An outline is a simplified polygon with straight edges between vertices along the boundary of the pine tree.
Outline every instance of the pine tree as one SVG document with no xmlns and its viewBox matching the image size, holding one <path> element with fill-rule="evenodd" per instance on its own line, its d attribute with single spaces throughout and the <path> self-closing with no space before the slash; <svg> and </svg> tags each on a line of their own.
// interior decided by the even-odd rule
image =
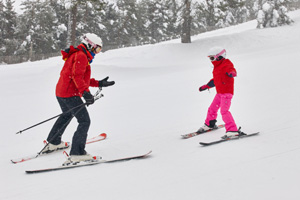
<svg viewBox="0 0 300 200">
<path fill-rule="evenodd" d="M 214 30 L 216 27 L 217 22 L 218 22 L 220 17 L 218 17 L 219 13 L 218 15 L 219 8 L 218 10 L 218 4 L 211 0 L 206 0 L 204 1 L 199 3 L 199 4 L 196 9 L 197 9 L 196 13 L 196 17 L 199 22 L 200 22 L 202 27 L 202 31 L 207 31 Z"/>
<path fill-rule="evenodd" d="M 94 33 L 100 36 L 101 28 L 103 28 L 101 24 L 101 16 L 100 16 L 103 5 L 103 3 L 99 4 L 92 1 L 86 1 L 78 5 L 78 9 L 77 14 L 79 19 L 76 28 L 77 36 L 80 36 L 86 33 Z M 78 37 L 76 38 L 81 38 L 79 37 Z"/>
<path fill-rule="evenodd" d="M 68 16 L 68 11 L 65 6 L 66 2 L 66 0 L 58 0 L 60 1 L 54 0 L 49 0 L 49 4 L 51 8 L 54 12 L 53 14 L 56 20 L 57 20 L 55 28 L 55 32 L 54 37 L 56 41 L 56 44 L 58 49 L 62 49 L 66 48 L 67 40 L 67 36 Z"/>
<path fill-rule="evenodd" d="M 141 45 L 150 43 L 150 39 L 151 31 L 150 32 L 148 28 L 149 24 L 149 16 L 148 9 L 149 3 L 153 0 L 144 0 L 146 1 L 142 1 L 138 2 L 137 7 L 137 32 L 139 40 L 138 44 Z"/>
<path fill-rule="evenodd" d="M 168 8 L 167 11 L 167 23 L 168 21 L 167 33 L 168 37 L 172 39 L 177 38 L 180 36 L 180 20 L 181 18 L 179 14 L 180 12 L 180 7 L 177 2 L 176 0 L 166 0 L 166 7 Z"/>
<path fill-rule="evenodd" d="M 295 10 L 300 8 L 300 0 L 293 0 L 290 2 L 289 9 L 291 10 Z"/>
<path fill-rule="evenodd" d="M 121 0 L 117 1 L 117 7 L 119 16 L 118 35 L 116 39 L 117 39 L 119 45 L 126 45 L 124 46 L 136 45 L 140 43 L 138 28 L 138 18 L 139 18 L 137 10 L 137 4 L 136 0 Z"/>
<path fill-rule="evenodd" d="M 30 60 L 34 54 L 44 54 L 46 57 L 48 53 L 57 52 L 58 48 L 57 47 L 57 42 L 55 38 L 55 33 L 57 25 L 56 23 L 57 21 L 55 17 L 54 12 L 49 3 L 51 2 L 48 0 L 43 1 L 37 0 L 29 0 L 22 3 L 24 7 L 24 13 L 20 17 L 20 21 L 21 25 L 18 30 L 19 36 L 24 35 L 21 37 L 23 40 L 22 46 L 29 52 Z"/>
<path fill-rule="evenodd" d="M 118 38 L 119 33 L 118 35 L 119 28 L 118 30 L 119 21 L 120 19 L 116 8 L 116 4 L 108 2 L 106 2 L 103 8 L 100 12 L 101 24 L 101 30 L 100 34 L 104 44 L 104 50 L 107 49 L 117 48 L 119 47 L 119 43 L 117 42 L 116 38 Z"/>
<path fill-rule="evenodd" d="M 67 22 L 67 36 L 66 47 L 69 47 L 71 45 L 75 45 L 77 41 L 78 43 L 80 36 L 83 34 L 81 33 L 92 32 L 87 30 L 92 29 L 92 26 L 88 25 L 93 23 L 93 26 L 97 24 L 97 21 L 96 12 L 100 11 L 103 6 L 106 2 L 103 0 L 62 0 L 65 1 L 65 7 L 67 12 L 66 16 Z M 89 29 L 85 30 L 83 29 L 86 28 L 89 27 Z"/>
<path fill-rule="evenodd" d="M 17 47 L 17 40 L 15 36 L 16 26 L 17 20 L 17 14 L 14 10 L 13 5 L 14 2 L 11 0 L 6 0 L 6 4 L 5 5 L 3 14 L 4 20 L 3 35 L 3 39 L 4 39 L 3 43 L 5 47 L 5 51 L 4 54 L 5 56 L 9 56 L 13 55 Z"/>
<path fill-rule="evenodd" d="M 259 9 L 259 5 L 258 7 L 259 3 L 258 0 L 246 0 L 245 5 L 245 6 L 249 12 L 249 18 L 247 19 L 251 20 L 256 19 L 257 13 Z"/>
<path fill-rule="evenodd" d="M 249 16 L 249 12 L 246 6 L 246 0 L 226 0 L 227 8 L 228 13 L 231 13 L 233 17 L 232 21 L 230 22 L 233 22 L 228 24 L 230 25 L 234 25 L 238 23 L 241 23 L 246 22 Z M 249 0 L 248 1 L 249 3 Z"/>
<path fill-rule="evenodd" d="M 292 23 L 293 22 L 289 16 L 287 15 L 289 4 L 292 2 L 289 0 L 261 0 L 260 8 L 261 8 L 258 12 L 257 18 L 257 22 L 258 22 L 257 28 L 274 27 Z"/>
<path fill-rule="evenodd" d="M 167 7 L 165 3 L 165 1 L 155 0 L 147 0 L 143 2 L 143 6 L 140 7 L 140 9 L 143 9 L 145 14 L 143 19 L 145 19 L 145 25 L 144 29 L 148 30 L 147 31 L 147 34 L 145 36 L 150 43 L 156 43 L 166 39 L 167 33 L 167 29 L 168 25 L 167 20 L 168 19 L 167 14 Z"/>
<path fill-rule="evenodd" d="M 45 54 L 51 53 L 78 43 L 81 35 L 88 32 L 94 33 L 100 36 L 104 43 L 104 48 L 108 49 L 126 46 L 155 43 L 169 39 L 177 38 L 181 37 L 182 42 L 187 43 L 191 43 L 191 35 L 219 28 L 233 25 L 245 22 L 257 16 L 258 24 L 259 27 L 273 27 L 291 23 L 292 21 L 287 15 L 287 11 L 298 7 L 294 0 L 203 0 L 199 1 L 185 0 L 118 0 L 116 1 L 104 0 L 31 0 L 23 1 L 24 13 L 19 16 L 13 11 L 13 0 L 0 0 L 0 55 Z"/>
<path fill-rule="evenodd" d="M 286 25 L 286 24 L 288 25 L 292 23 L 293 21 L 287 14 L 289 10 L 290 5 L 292 1 L 293 0 L 284 0 L 286 1 L 280 0 L 282 1 L 278 0 L 277 0 L 275 5 L 275 9 L 277 9 L 278 14 L 278 18 L 277 22 L 279 26 Z"/>
<path fill-rule="evenodd" d="M 0 56 L 3 56 L 5 52 L 4 39 L 4 29 L 5 25 L 4 10 L 4 5 L 2 0 L 0 0 Z M 0 62 L 1 64 L 1 59 Z"/>
<path fill-rule="evenodd" d="M 250 18 L 250 12 L 249 7 L 252 8 L 253 6 L 253 1 L 251 0 L 245 1 L 247 0 L 220 0 L 217 6 L 218 10 L 219 8 L 218 22 L 215 26 L 222 28 L 222 27 L 226 27 L 234 25 L 248 21 Z M 250 4 L 252 1 L 252 5 Z"/>
</svg>

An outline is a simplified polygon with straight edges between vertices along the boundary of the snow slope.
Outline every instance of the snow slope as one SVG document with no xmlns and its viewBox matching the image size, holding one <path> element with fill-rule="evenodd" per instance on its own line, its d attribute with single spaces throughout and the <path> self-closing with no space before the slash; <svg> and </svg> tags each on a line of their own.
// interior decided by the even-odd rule
<svg viewBox="0 0 300 200">
<path fill-rule="evenodd" d="M 300 71 L 298 61 L 300 54 L 300 11 L 290 13 L 295 22 L 292 26 L 258 30 L 254 22 L 194 36 L 192 44 L 182 44 L 177 40 L 159 44 L 108 51 L 97 56 L 92 66 L 92 76 L 101 79 L 109 75 L 111 79 L 117 81 L 115 86 L 103 89 L 104 97 L 88 108 L 92 121 L 89 133 L 90 137 L 105 131 L 108 135 L 107 140 L 87 145 L 87 151 L 92 154 L 110 158 L 153 150 L 152 155 L 146 159 L 99 165 L 62 171 L 31 175 L 25 174 L 25 170 L 60 165 L 65 159 L 61 152 L 19 164 L 10 164 L 10 159 L 38 152 L 43 146 L 43 142 L 54 122 L 52 121 L 17 135 L 15 133 L 22 129 L 60 113 L 54 94 L 55 87 L 63 61 L 58 57 L 42 61 L 0 66 L 1 114 L 0 166 L 0 199 L 11 200 L 99 199 L 120 200 L 175 200 L 190 199 L 223 200 L 284 199 L 293 200 L 300 199 L 299 187 L 300 167 L 299 101 Z M 224 46 L 238 73 L 231 111 L 237 123 L 246 132 L 260 131 L 261 135 L 246 139 L 224 143 L 209 147 L 201 147 L 198 142 L 217 139 L 224 134 L 224 129 L 185 140 L 181 139 L 179 135 L 197 130 L 203 123 L 207 109 L 215 94 L 215 90 L 199 93 L 198 88 L 210 80 L 212 70 L 210 62 L 206 57 L 207 50 L 214 45 Z M 75 119 L 67 129 L 63 138 L 69 142 L 76 127 Z M 218 122 L 223 123 L 219 116 Z"/>
</svg>

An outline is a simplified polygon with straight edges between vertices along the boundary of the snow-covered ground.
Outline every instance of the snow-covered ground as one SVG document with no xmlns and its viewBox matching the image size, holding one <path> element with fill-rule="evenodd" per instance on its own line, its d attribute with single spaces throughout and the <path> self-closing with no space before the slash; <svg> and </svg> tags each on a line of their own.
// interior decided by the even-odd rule
<svg viewBox="0 0 300 200">
<path fill-rule="evenodd" d="M 115 86 L 103 89 L 104 97 L 88 108 L 92 121 L 89 136 L 91 137 L 105 131 L 108 135 L 107 140 L 87 145 L 86 149 L 89 153 L 107 158 L 146 152 L 153 149 L 152 155 L 146 159 L 91 166 L 69 170 L 30 175 L 25 174 L 25 170 L 57 166 L 64 162 L 65 158 L 61 152 L 19 164 L 11 164 L 10 159 L 33 154 L 42 149 L 43 142 L 54 122 L 48 122 L 16 136 L 15 132 L 60 113 L 60 109 L 55 97 L 55 87 L 63 61 L 58 57 L 42 61 L 0 66 L 1 114 L 0 166 L 0 199 L 7 200 L 105 199 L 114 200 L 197 200 L 201 199 L 212 200 L 279 200 L 283 199 L 294 200 L 300 199 L 299 185 L 300 175 L 300 136 L 299 132 L 300 112 L 300 67 L 298 62 L 300 54 L 300 10 L 290 14 L 295 22 L 292 26 L 287 26 L 260 30 L 255 28 L 256 23 L 252 22 L 195 36 L 191 44 L 182 44 L 177 40 L 159 44 L 108 51 L 96 57 L 92 66 L 92 76 L 100 80 L 108 75 L 116 82 Z M 207 147 L 201 147 L 198 141 L 209 141 L 217 139 L 224 134 L 224 129 L 183 140 L 179 135 L 197 130 L 204 122 L 207 110 L 215 94 L 215 90 L 199 93 L 198 88 L 209 81 L 212 76 L 212 67 L 206 56 L 207 50 L 214 45 L 224 46 L 238 73 L 235 83 L 235 93 L 231 110 L 236 122 L 246 132 L 260 131 L 260 135 L 254 137 Z M 63 141 L 70 141 L 77 124 L 74 119 L 64 134 Z M 218 122 L 223 123 L 219 115 Z"/>
</svg>

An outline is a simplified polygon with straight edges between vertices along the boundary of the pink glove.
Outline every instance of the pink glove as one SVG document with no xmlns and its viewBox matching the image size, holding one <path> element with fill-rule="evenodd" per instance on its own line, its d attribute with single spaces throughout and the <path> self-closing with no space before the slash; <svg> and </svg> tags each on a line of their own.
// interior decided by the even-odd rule
<svg viewBox="0 0 300 200">
<path fill-rule="evenodd" d="M 200 87 L 199 90 L 201 92 L 205 90 L 211 88 L 207 85 L 204 85 Z"/>
<path fill-rule="evenodd" d="M 214 81 L 212 78 L 207 84 L 200 87 L 199 90 L 201 92 L 207 89 L 209 89 L 213 87 L 215 87 L 214 82 Z"/>
</svg>

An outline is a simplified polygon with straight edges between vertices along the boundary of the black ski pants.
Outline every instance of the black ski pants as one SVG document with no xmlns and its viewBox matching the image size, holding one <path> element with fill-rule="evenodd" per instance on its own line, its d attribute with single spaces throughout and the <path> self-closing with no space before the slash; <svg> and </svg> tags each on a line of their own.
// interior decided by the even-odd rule
<svg viewBox="0 0 300 200">
<path fill-rule="evenodd" d="M 82 155 L 86 154 L 85 150 L 85 146 L 87 137 L 87 133 L 90 125 L 90 118 L 87 110 L 85 105 L 79 106 L 84 103 L 81 98 L 77 96 L 66 98 L 56 97 L 63 113 L 75 107 L 78 107 L 73 110 L 60 116 L 55 123 L 50 132 L 47 139 L 49 143 L 57 145 L 61 143 L 61 139 L 63 134 L 74 115 L 77 120 L 79 124 L 73 136 L 71 148 L 70 155 Z"/>
</svg>

